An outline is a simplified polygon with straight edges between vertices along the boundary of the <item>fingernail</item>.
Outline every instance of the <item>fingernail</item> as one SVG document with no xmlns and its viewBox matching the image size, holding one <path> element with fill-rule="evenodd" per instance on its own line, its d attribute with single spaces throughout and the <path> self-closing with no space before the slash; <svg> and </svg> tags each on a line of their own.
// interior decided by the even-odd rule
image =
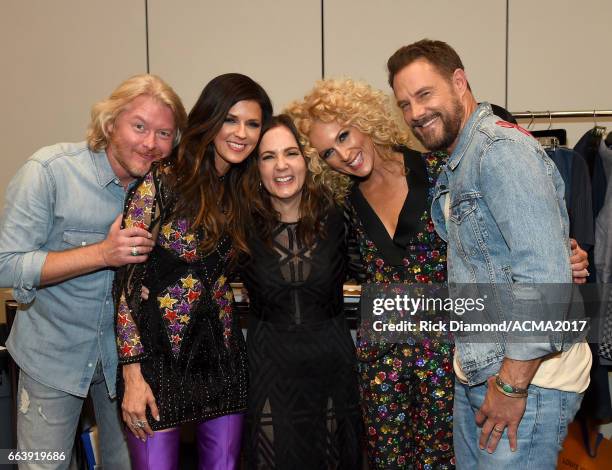
<svg viewBox="0 0 612 470">
<path fill-rule="evenodd" d="M 154 417 L 156 421 L 160 421 L 160 417 L 161 416 L 157 415 Z"/>
<path fill-rule="evenodd" d="M 152 238 L 152 234 L 148 232 L 147 234 L 147 238 Z"/>
</svg>

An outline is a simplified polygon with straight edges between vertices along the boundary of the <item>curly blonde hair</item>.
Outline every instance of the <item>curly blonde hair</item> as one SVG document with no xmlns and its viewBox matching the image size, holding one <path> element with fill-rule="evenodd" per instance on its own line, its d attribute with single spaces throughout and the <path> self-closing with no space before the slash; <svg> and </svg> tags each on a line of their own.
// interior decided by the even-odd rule
<svg viewBox="0 0 612 470">
<path fill-rule="evenodd" d="M 395 106 L 390 97 L 364 82 L 347 79 L 325 79 L 317 82 L 315 86 L 302 100 L 291 103 L 285 111 L 293 119 L 300 134 L 301 142 L 309 159 L 309 166 L 315 177 L 323 184 L 331 188 L 337 201 L 343 200 L 352 184 L 351 178 L 336 171 L 327 165 L 310 143 L 308 136 L 315 121 L 327 123 L 335 121 L 344 126 L 353 126 L 371 138 L 382 159 L 389 160 L 396 146 L 407 146 L 412 140 L 411 135 L 401 120 Z"/>
</svg>

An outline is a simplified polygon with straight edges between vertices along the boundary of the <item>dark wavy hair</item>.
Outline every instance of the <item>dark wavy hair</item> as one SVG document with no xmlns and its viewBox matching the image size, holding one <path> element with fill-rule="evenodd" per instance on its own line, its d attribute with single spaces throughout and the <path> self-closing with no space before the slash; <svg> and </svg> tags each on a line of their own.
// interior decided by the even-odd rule
<svg viewBox="0 0 612 470">
<path fill-rule="evenodd" d="M 304 146 L 299 134 L 291 118 L 284 113 L 271 118 L 264 127 L 262 131 L 260 141 L 267 132 L 278 127 L 284 127 L 292 133 L 307 164 L 307 173 L 304 183 L 299 210 L 299 220 L 296 231 L 298 239 L 306 245 L 313 243 L 317 235 L 324 236 L 323 223 L 326 216 L 335 203 L 330 189 L 314 178 L 311 168 L 312 156 L 305 152 Z M 245 174 L 240 186 L 240 195 L 243 202 L 243 207 L 248 208 L 248 213 L 244 211 L 242 219 L 238 221 L 241 225 L 241 229 L 234 232 L 242 237 L 234 240 L 234 245 L 239 255 L 246 256 L 250 255 L 247 235 L 255 229 L 264 242 L 271 246 L 273 232 L 280 222 L 280 214 L 273 208 L 270 195 L 261 184 L 261 180 L 256 159 L 252 159 Z M 260 150 L 258 145 L 256 153 L 258 159 Z"/>
<path fill-rule="evenodd" d="M 175 215 L 190 219 L 192 229 L 204 229 L 206 235 L 202 241 L 202 248 L 207 252 L 213 250 L 223 233 L 228 233 L 233 236 L 233 231 L 237 226 L 233 220 L 240 218 L 241 204 L 236 194 L 241 177 L 248 167 L 249 156 L 242 163 L 232 166 L 226 175 L 221 179 L 216 172 L 214 161 L 215 151 L 213 141 L 220 130 L 231 107 L 238 102 L 248 100 L 258 102 L 262 112 L 262 128 L 272 116 L 272 104 L 265 90 L 251 78 L 237 73 L 228 73 L 216 77 L 207 84 L 189 114 L 185 131 L 177 148 L 169 158 L 169 162 L 172 166 L 171 175 L 177 195 Z"/>
</svg>

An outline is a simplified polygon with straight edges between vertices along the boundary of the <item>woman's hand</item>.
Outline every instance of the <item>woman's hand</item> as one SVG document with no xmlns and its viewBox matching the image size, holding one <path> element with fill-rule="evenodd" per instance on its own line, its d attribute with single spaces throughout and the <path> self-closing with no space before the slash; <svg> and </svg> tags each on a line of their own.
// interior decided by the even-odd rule
<svg viewBox="0 0 612 470">
<path fill-rule="evenodd" d="M 573 282 L 577 284 L 582 284 L 586 283 L 589 273 L 587 269 L 589 264 L 587 252 L 580 248 L 575 239 L 570 239 L 570 244 L 571 252 L 570 261 L 572 270 Z"/>
<path fill-rule="evenodd" d="M 147 299 L 148 301 L 150 291 L 149 290 L 146 286 L 142 286 L 141 289 L 141 299 L 146 301 Z"/>
<path fill-rule="evenodd" d="M 142 375 L 140 368 L 140 363 L 133 363 L 122 366 L 125 389 L 122 404 L 122 417 L 127 426 L 134 435 L 145 442 L 147 434 L 152 437 L 154 433 L 147 421 L 146 414 L 146 407 L 148 406 L 154 418 L 159 422 L 159 413 L 154 396 L 150 387 Z"/>
</svg>

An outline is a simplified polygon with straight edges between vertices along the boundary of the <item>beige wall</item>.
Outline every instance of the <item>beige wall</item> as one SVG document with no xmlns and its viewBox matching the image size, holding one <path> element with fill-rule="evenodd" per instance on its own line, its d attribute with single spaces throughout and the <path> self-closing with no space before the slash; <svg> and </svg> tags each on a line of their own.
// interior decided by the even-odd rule
<svg viewBox="0 0 612 470">
<path fill-rule="evenodd" d="M 472 0 L 465 2 L 450 0 L 432 0 L 425 2 L 394 0 L 333 0 L 325 2 L 325 55 L 327 76 L 348 76 L 365 80 L 379 88 L 391 92 L 387 83 L 386 60 L 400 47 L 423 38 L 438 39 L 448 42 L 457 50 L 466 68 L 472 87 L 489 100 L 503 105 L 505 90 L 505 1 L 493 0 Z M 487 35 L 486 40 L 477 32 L 486 24 Z M 469 3 L 472 14 L 466 14 L 466 7 Z"/>
<path fill-rule="evenodd" d="M 260 83 L 270 94 L 275 110 L 280 110 L 293 99 L 304 94 L 321 75 L 321 25 L 320 2 L 299 0 L 234 0 L 230 2 L 191 0 L 181 0 L 179 9 L 174 2 L 164 0 L 149 0 L 150 71 L 167 79 L 181 96 L 188 110 L 192 107 L 207 82 L 221 73 L 236 72 L 247 74 Z"/>
<path fill-rule="evenodd" d="M 0 136 L 3 143 L 0 160 L 0 207 L 3 207 L 6 187 L 11 177 L 29 156 L 40 147 L 57 142 L 83 140 L 92 104 L 109 93 L 116 83 L 132 75 L 146 71 L 144 2 L 132 0 L 83 1 L 79 0 L 7 0 L 2 2 L 2 12 L 0 16 L 0 42 L 2 66 L 0 77 L 0 99 L 3 111 L 0 115 Z M 116 19 L 120 12 L 121 20 Z"/>
<path fill-rule="evenodd" d="M 321 38 L 321 2 L 317 0 L 235 0 L 231 3 L 212 0 L 149 0 L 149 69 L 170 81 L 190 108 L 205 83 L 215 75 L 227 71 L 239 71 L 251 75 L 265 86 L 278 109 L 305 93 L 321 74 L 321 56 L 324 48 L 326 76 L 351 76 L 365 79 L 386 91 L 385 60 L 399 46 L 425 36 L 449 41 L 461 54 L 477 98 L 505 105 L 506 48 L 508 52 L 508 108 L 513 111 L 539 110 L 612 109 L 612 64 L 607 58 L 612 32 L 606 20 L 612 16 L 612 3 L 608 0 L 537 0 L 509 0 L 509 16 L 506 15 L 506 0 L 431 0 L 427 2 L 408 0 L 324 0 L 324 47 Z M 19 166 L 38 147 L 60 141 L 75 141 L 83 138 L 91 105 L 108 94 L 123 78 L 146 71 L 145 0 L 5 0 L 0 18 L 0 46 L 2 54 L 0 135 L 4 144 L 0 165 L 0 208 L 4 203 L 6 185 Z M 570 145 L 593 124 L 591 119 L 576 121 L 559 120 L 552 123 L 569 129 Z M 548 121 L 538 121 L 536 127 L 548 127 Z M 597 122 L 612 127 L 612 121 L 601 119 Z M 509 38 L 506 42 L 506 22 L 509 26 Z"/>
<path fill-rule="evenodd" d="M 612 3 L 608 0 L 588 0 L 580 2 L 573 0 L 510 0 L 509 19 L 509 79 L 508 102 L 509 109 L 517 111 L 536 110 L 540 111 L 612 109 L 612 62 L 608 56 L 612 42 L 612 29 L 609 21 L 612 16 Z M 552 126 L 567 129 L 569 142 L 572 146 L 593 124 L 593 119 L 552 120 Z M 612 131 L 612 118 L 599 118 L 597 124 L 606 126 Z M 539 120 L 533 129 L 546 129 L 551 124 L 546 120 Z M 527 119 L 521 122 L 526 125 L 531 121 Z"/>
</svg>

